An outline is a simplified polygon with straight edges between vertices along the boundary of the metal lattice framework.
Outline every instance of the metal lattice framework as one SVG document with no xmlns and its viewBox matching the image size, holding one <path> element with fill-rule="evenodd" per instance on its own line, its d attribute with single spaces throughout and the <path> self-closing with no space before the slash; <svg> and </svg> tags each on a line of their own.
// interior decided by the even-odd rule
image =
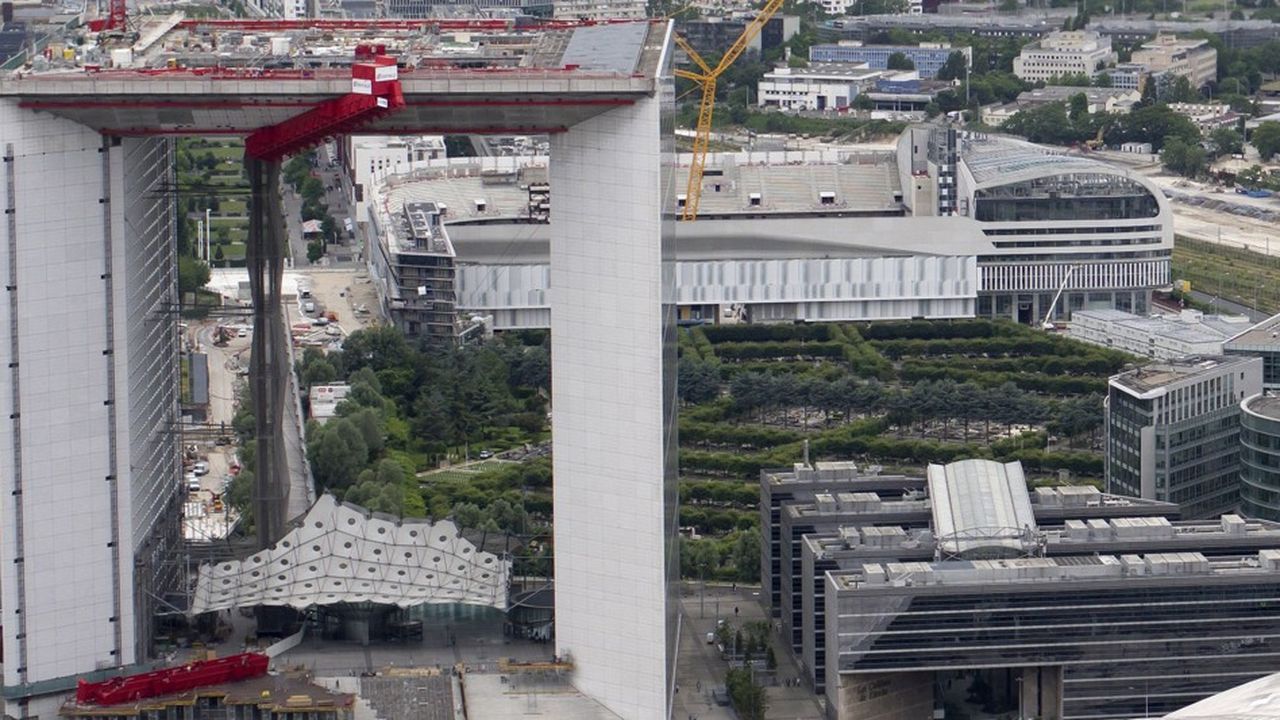
<svg viewBox="0 0 1280 720">
<path fill-rule="evenodd" d="M 191 607 L 193 613 L 263 605 L 288 606 L 296 608 L 362 602 L 406 607 L 424 604 L 460 603 L 506 609 L 511 562 L 507 559 L 481 550 L 463 536 L 451 521 L 397 521 L 379 518 L 356 506 L 339 503 L 332 495 L 324 495 L 313 505 L 300 524 L 271 547 L 241 560 L 201 566 Z"/>
</svg>

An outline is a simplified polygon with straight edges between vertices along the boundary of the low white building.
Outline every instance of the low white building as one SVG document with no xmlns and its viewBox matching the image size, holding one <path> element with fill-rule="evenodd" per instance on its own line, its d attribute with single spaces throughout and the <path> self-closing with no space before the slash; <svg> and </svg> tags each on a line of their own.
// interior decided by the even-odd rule
<svg viewBox="0 0 1280 720">
<path fill-rule="evenodd" d="M 311 418 L 322 424 L 335 415 L 337 405 L 343 401 L 348 395 L 350 388 L 345 382 L 323 385 L 315 385 L 310 388 L 309 399 Z"/>
<path fill-rule="evenodd" d="M 1174 112 L 1191 120 L 1202 133 L 1209 133 L 1216 129 L 1224 127 L 1235 128 L 1243 117 L 1231 109 L 1228 105 L 1217 103 L 1171 103 L 1167 106 Z"/>
<path fill-rule="evenodd" d="M 1092 77 L 1109 65 L 1113 65 L 1118 59 L 1118 55 L 1112 50 L 1110 37 L 1100 35 L 1094 31 L 1063 31 L 1051 33 L 1038 41 L 1027 45 L 1013 61 L 1013 71 L 1016 76 L 1029 82 L 1045 81 L 1067 75 L 1084 75 Z"/>
<path fill-rule="evenodd" d="M 1224 342 L 1248 329 L 1252 324 L 1246 316 L 1205 315 L 1197 310 L 1184 310 L 1179 316 L 1160 316 L 1144 317 L 1121 311 L 1120 310 L 1079 310 L 1073 313 L 1067 334 L 1072 338 L 1137 355 L 1166 360 L 1195 355 L 1222 355 Z"/>
<path fill-rule="evenodd" d="M 985 106 L 981 110 L 981 119 L 984 124 L 997 128 L 1018 112 L 1035 108 L 1053 102 L 1069 103 L 1075 95 L 1084 95 L 1086 99 L 1086 111 L 1090 114 L 1101 112 L 1123 114 L 1128 114 L 1141 99 L 1141 93 L 1133 89 L 1066 86 L 1050 86 L 1024 91 L 1014 102 L 998 105 Z"/>
<path fill-rule="evenodd" d="M 765 74 L 757 85 L 758 106 L 763 107 L 773 107 L 792 110 L 837 110 L 850 107 L 855 97 L 874 83 L 875 79 L 883 75 L 883 71 L 870 69 L 866 63 L 823 63 L 804 68 L 779 67 Z"/>
</svg>

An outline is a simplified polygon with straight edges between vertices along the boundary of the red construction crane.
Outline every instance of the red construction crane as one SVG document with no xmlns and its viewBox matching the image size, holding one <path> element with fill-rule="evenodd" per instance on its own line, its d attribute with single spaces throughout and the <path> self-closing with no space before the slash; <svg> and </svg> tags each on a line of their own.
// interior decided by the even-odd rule
<svg viewBox="0 0 1280 720">
<path fill-rule="evenodd" d="M 127 13 L 127 0 L 108 0 L 108 17 L 89 21 L 90 31 L 98 32 L 118 30 L 122 31 L 126 29 Z"/>
<path fill-rule="evenodd" d="M 358 46 L 356 52 L 357 61 L 352 67 L 352 93 L 326 101 L 289 120 L 256 130 L 245 139 L 246 156 L 267 161 L 275 161 L 322 143 L 327 138 L 352 132 L 405 106 L 395 58 L 386 57 L 384 46 Z"/>
</svg>

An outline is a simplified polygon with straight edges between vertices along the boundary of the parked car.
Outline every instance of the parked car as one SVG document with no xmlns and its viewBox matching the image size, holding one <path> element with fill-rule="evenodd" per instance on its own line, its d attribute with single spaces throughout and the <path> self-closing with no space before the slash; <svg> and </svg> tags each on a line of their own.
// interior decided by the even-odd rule
<svg viewBox="0 0 1280 720">
<path fill-rule="evenodd" d="M 199 461 L 194 464 L 193 471 L 196 476 L 202 476 L 207 474 L 211 470 L 207 461 Z"/>
<path fill-rule="evenodd" d="M 488 459 L 493 457 L 493 452 L 489 450 L 482 450 L 479 454 L 478 458 L 482 459 Z"/>
</svg>

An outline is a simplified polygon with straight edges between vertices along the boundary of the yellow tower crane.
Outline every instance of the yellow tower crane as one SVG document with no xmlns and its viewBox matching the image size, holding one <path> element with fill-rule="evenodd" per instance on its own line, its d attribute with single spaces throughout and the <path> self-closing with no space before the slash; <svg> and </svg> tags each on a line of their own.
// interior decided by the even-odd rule
<svg viewBox="0 0 1280 720">
<path fill-rule="evenodd" d="M 685 204 L 681 216 L 682 221 L 696 220 L 702 188 L 702 180 L 709 144 L 715 101 L 716 84 L 719 76 L 741 56 L 763 27 L 783 5 L 783 0 L 768 0 L 760 11 L 723 55 L 715 68 L 711 68 L 689 44 L 679 34 L 675 38 L 676 42 L 684 51 L 701 72 L 677 69 L 674 74 L 698 84 L 702 91 L 690 166 Z"/>
</svg>

